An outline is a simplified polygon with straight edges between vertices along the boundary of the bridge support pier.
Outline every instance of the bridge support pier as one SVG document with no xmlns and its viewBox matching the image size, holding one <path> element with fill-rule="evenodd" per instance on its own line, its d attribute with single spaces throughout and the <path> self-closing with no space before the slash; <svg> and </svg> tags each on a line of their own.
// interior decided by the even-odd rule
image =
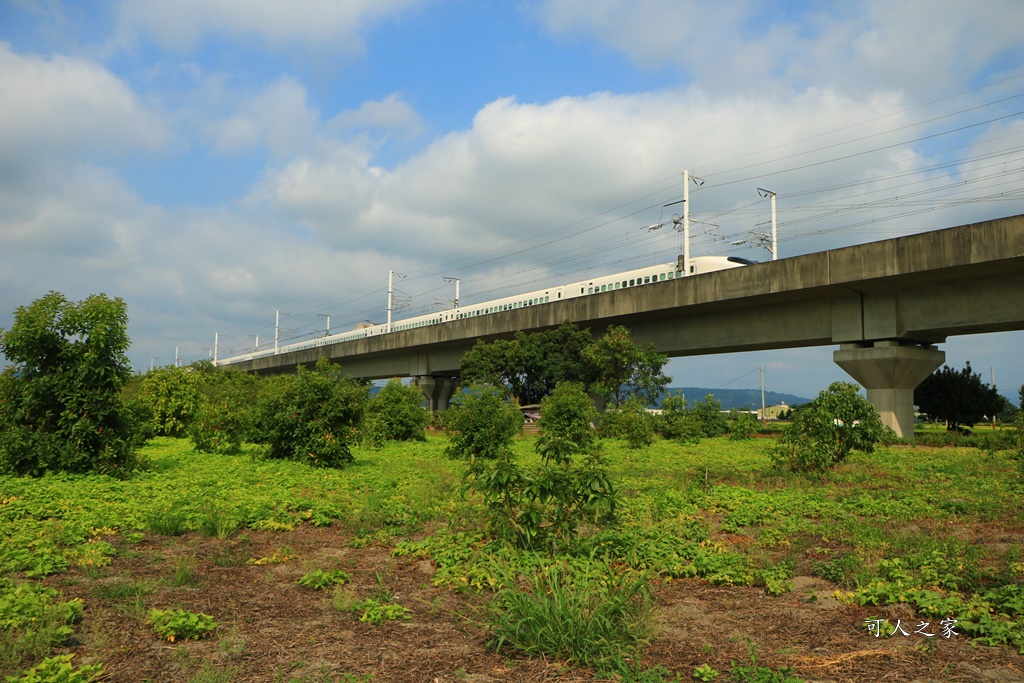
<svg viewBox="0 0 1024 683">
<path fill-rule="evenodd" d="M 878 411 L 883 423 L 891 428 L 902 438 L 912 440 L 914 435 L 914 408 L 913 389 L 945 361 L 945 353 L 932 346 L 924 345 L 903 345 L 898 341 L 878 341 L 866 346 L 858 344 L 842 344 L 840 350 L 834 351 L 833 356 L 835 362 L 867 390 L 867 399 Z"/>
<path fill-rule="evenodd" d="M 447 410 L 454 391 L 459 382 L 458 378 L 442 377 L 437 377 L 426 375 L 413 377 L 413 383 L 420 388 L 426 398 L 428 410 L 432 412 Z"/>
</svg>

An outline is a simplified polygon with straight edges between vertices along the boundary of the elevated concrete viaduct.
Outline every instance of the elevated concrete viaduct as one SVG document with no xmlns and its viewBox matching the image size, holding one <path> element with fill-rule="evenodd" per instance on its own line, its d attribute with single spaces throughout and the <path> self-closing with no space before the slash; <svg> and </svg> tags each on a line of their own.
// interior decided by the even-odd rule
<svg viewBox="0 0 1024 683">
<path fill-rule="evenodd" d="M 1024 329 L 1024 215 L 989 221 L 566 300 L 239 363 L 230 367 L 262 373 L 281 372 L 328 357 L 352 376 L 375 379 L 412 376 L 423 389 L 432 408 L 443 409 L 457 384 L 461 357 L 478 341 L 509 337 L 519 330 L 530 332 L 552 328 L 567 320 L 600 334 L 609 324 L 627 325 L 639 341 L 673 357 L 680 356 L 826 345 L 838 346 L 833 360 L 868 390 L 868 398 L 900 436 L 913 436 L 913 388 L 944 361 L 945 354 L 935 347 L 953 335 Z"/>
</svg>

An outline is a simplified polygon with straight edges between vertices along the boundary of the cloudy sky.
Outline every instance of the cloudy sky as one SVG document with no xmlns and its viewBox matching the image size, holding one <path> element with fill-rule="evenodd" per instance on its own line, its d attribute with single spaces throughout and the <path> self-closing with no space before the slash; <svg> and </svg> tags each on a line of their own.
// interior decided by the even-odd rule
<svg viewBox="0 0 1024 683">
<path fill-rule="evenodd" d="M 1024 213 L 1024 11 L 1019 0 L 826 1 L 556 0 L 481 2 L 474 0 L 68 0 L 0 0 L 0 327 L 9 327 L 14 309 L 56 289 L 75 301 L 100 291 L 127 301 L 135 369 L 208 358 L 218 332 L 220 358 L 272 343 L 277 310 L 283 339 L 325 333 L 328 314 L 333 331 L 385 320 L 388 270 L 398 271 L 402 317 L 433 309 L 454 298 L 454 276 L 466 303 L 674 259 L 681 246 L 677 232 L 645 228 L 673 218 L 684 168 L 705 182 L 692 187 L 693 255 L 730 253 L 763 260 L 769 256 L 757 240 L 769 223 L 769 206 L 756 187 L 777 192 L 780 257 Z M 668 366 L 677 386 L 756 388 L 762 364 L 768 388 L 809 397 L 844 375 L 824 348 L 676 359 Z M 957 369 L 967 361 L 1013 399 L 1024 380 L 1024 332 L 951 339 L 943 348 Z"/>
</svg>

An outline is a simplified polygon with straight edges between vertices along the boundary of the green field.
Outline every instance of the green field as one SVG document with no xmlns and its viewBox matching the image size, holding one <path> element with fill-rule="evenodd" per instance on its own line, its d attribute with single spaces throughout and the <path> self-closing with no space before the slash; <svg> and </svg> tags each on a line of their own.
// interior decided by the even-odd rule
<svg viewBox="0 0 1024 683">
<path fill-rule="evenodd" d="M 616 526 L 585 529 L 569 554 L 559 557 L 503 547 L 482 533 L 480 500 L 459 488 L 464 464 L 444 458 L 445 436 L 431 435 L 425 443 L 393 444 L 382 450 L 355 449 L 355 464 L 341 470 L 313 469 L 299 463 L 193 453 L 187 440 L 155 439 L 144 450 L 147 468 L 126 481 L 100 476 L 0 477 L 0 674 L 12 676 L 52 655 L 72 654 L 75 666 L 104 664 L 109 681 L 587 680 L 599 674 L 640 681 L 694 680 L 695 671 L 716 680 L 862 680 L 888 672 L 899 679 L 1018 680 L 1024 661 L 1024 511 L 1018 473 L 1006 452 L 968 448 L 887 447 L 869 456 L 859 454 L 825 476 L 796 476 L 769 471 L 766 439 L 708 439 L 691 446 L 662 440 L 636 451 L 615 440 L 601 442 L 622 497 Z M 487 603 L 493 591 L 554 568 L 578 591 L 591 590 L 611 575 L 649 580 L 654 607 L 626 669 L 600 674 L 591 659 L 567 666 L 555 657 L 527 657 L 530 650 L 488 647 Z M 159 630 L 152 609 L 213 617 L 190 637 Z M 521 461 L 535 460 L 532 435 L 515 443 Z M 957 622 L 945 638 L 939 624 L 952 618 Z M 928 622 L 934 637 L 909 628 Z"/>
</svg>

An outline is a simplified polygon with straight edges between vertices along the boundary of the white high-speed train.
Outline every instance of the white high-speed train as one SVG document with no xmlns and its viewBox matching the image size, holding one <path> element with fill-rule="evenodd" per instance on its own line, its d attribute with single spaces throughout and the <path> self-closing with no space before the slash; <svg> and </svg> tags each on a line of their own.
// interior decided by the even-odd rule
<svg viewBox="0 0 1024 683">
<path fill-rule="evenodd" d="M 662 264 L 525 293 L 422 315 L 392 322 L 390 327 L 386 324 L 361 325 L 353 330 L 295 343 L 218 360 L 216 364 L 221 366 L 289 352 L 315 348 L 353 340 L 495 313 L 549 303 L 555 301 L 598 294 L 625 288 L 640 286 L 683 277 L 682 259 L 675 263 Z M 753 264 L 757 262 L 735 256 L 702 256 L 689 259 L 689 276 Z"/>
</svg>

